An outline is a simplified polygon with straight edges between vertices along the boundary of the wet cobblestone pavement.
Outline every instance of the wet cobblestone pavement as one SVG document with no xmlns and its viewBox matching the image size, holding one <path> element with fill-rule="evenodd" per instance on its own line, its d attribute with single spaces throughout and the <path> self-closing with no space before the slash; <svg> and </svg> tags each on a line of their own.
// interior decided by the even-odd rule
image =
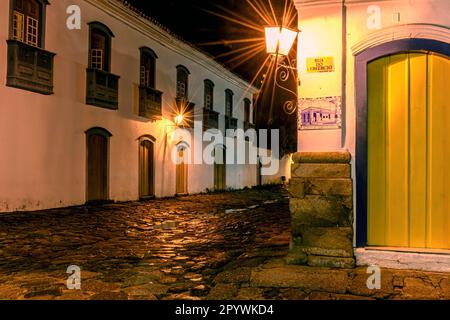
<svg viewBox="0 0 450 320">
<path fill-rule="evenodd" d="M 99 207 L 78 207 L 37 212 L 6 214 L 0 215 L 0 299 L 186 299 L 204 297 L 209 293 L 214 277 L 226 265 L 247 253 L 269 249 L 280 255 L 286 254 L 289 241 L 289 216 L 287 195 L 276 188 L 268 190 L 253 190 L 192 196 L 170 199 L 161 199 L 142 202 L 106 205 Z M 81 290 L 67 290 L 66 285 L 66 268 L 74 264 L 81 268 Z"/>
<path fill-rule="evenodd" d="M 249 300 L 272 299 L 308 300 L 389 299 L 450 299 L 450 274 L 407 270 L 382 269 L 380 289 L 372 290 L 367 287 L 368 276 L 366 267 L 351 269 L 336 269 L 286 265 L 285 260 L 288 250 L 290 235 L 290 218 L 287 195 L 284 190 L 276 187 L 268 189 L 251 190 L 109 205 L 98 207 L 81 207 L 25 213 L 0 214 L 0 299 L 131 299 L 155 300 L 160 299 L 238 299 Z M 81 290 L 68 290 L 66 268 L 71 265 L 78 265 L 81 269 Z"/>
</svg>

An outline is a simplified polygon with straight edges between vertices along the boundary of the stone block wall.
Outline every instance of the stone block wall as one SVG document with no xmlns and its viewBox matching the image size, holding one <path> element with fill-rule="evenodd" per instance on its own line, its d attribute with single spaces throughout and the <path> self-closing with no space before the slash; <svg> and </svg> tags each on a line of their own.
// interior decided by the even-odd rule
<svg viewBox="0 0 450 320">
<path fill-rule="evenodd" d="M 293 155 L 292 176 L 289 187 L 290 199 L 290 209 L 292 221 L 292 233 L 290 251 L 286 261 L 291 264 L 301 264 L 315 266 L 347 268 L 355 267 L 355 262 L 353 250 L 353 189 L 351 176 L 350 153 L 346 152 L 301 152 Z"/>
</svg>

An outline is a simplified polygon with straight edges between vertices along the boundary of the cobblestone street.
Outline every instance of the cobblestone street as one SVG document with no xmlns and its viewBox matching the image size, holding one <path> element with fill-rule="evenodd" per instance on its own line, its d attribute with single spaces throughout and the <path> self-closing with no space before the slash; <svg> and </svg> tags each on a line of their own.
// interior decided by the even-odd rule
<svg viewBox="0 0 450 320">
<path fill-rule="evenodd" d="M 366 284 L 367 276 L 365 268 L 343 270 L 285 265 L 284 258 L 288 251 L 290 235 L 290 219 L 287 194 L 278 188 L 202 195 L 91 207 L 79 207 L 27 213 L 1 214 L 0 219 L 0 299 L 296 299 L 326 299 L 417 298 L 450 299 L 450 275 L 444 274 L 395 270 L 383 270 L 381 290 L 368 290 Z M 66 268 L 72 264 L 81 267 L 81 290 L 68 290 L 66 286 Z"/>
<path fill-rule="evenodd" d="M 144 202 L 106 205 L 99 207 L 80 207 L 39 212 L 0 215 L 0 298 L 7 299 L 35 298 L 100 299 L 128 299 L 184 298 L 207 295 L 216 272 L 246 252 L 263 250 L 272 247 L 281 255 L 286 253 L 289 237 L 289 215 L 286 196 L 277 190 L 256 190 L 184 197 L 172 199 L 161 199 Z M 69 265 L 77 265 L 81 267 L 82 291 L 67 290 L 65 283 L 67 277 L 66 270 Z"/>
</svg>

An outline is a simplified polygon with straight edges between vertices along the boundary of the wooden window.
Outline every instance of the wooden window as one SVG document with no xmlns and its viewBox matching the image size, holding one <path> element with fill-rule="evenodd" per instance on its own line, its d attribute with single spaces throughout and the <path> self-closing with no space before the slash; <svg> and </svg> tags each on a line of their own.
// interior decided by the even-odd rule
<svg viewBox="0 0 450 320">
<path fill-rule="evenodd" d="M 182 99 L 186 99 L 187 101 L 188 93 L 188 78 L 190 73 L 186 67 L 179 65 L 181 66 L 177 66 L 177 83 L 176 94 L 177 98 Z"/>
<path fill-rule="evenodd" d="M 13 22 L 13 39 L 16 40 L 24 42 L 24 16 L 23 14 L 16 11 L 14 11 Z"/>
<path fill-rule="evenodd" d="M 150 88 L 155 88 L 156 84 L 155 85 L 156 67 L 156 61 L 157 55 L 150 49 L 144 47 L 140 49 L 141 51 L 140 82 L 141 86 L 144 86 Z"/>
<path fill-rule="evenodd" d="M 53 63 L 55 54 L 45 50 L 45 16 L 46 6 L 49 4 L 47 0 L 3 0 L 10 3 L 9 10 L 9 32 L 7 42 L 8 47 L 7 60 L 7 86 L 28 90 L 34 92 L 48 95 L 53 93 Z"/>
<path fill-rule="evenodd" d="M 110 29 L 106 26 L 99 22 L 90 22 L 89 25 L 90 34 L 89 37 L 89 68 L 106 72 L 110 73 L 111 59 L 111 47 L 112 39 L 114 35 Z"/>
<path fill-rule="evenodd" d="M 35 19 L 31 17 L 27 17 L 27 33 L 26 41 L 27 43 L 36 47 L 38 46 L 38 28 L 39 30 L 38 20 Z"/>
<path fill-rule="evenodd" d="M 213 109 L 213 100 L 214 88 L 214 84 L 213 82 L 209 80 L 205 80 L 204 91 L 204 106 L 206 109 L 211 110 Z"/>
<path fill-rule="evenodd" d="M 107 51 L 107 35 L 100 30 L 94 29 L 91 34 L 91 38 L 90 61 L 90 68 L 100 70 L 107 71 L 105 58 Z"/>
<path fill-rule="evenodd" d="M 89 22 L 89 50 L 87 74 L 86 99 L 86 104 L 116 110 L 118 107 L 119 81 L 119 76 L 115 75 L 110 72 L 111 64 L 111 46 L 114 35 L 108 27 L 102 23 L 97 21 Z"/>
<path fill-rule="evenodd" d="M 104 62 L 103 54 L 104 56 L 104 50 L 98 49 L 91 49 L 91 68 L 96 69 L 103 70 L 103 64 L 104 66 L 103 60 Z"/>
<path fill-rule="evenodd" d="M 230 90 L 228 88 L 225 92 L 225 114 L 230 117 L 232 117 L 233 113 L 233 92 Z"/>
<path fill-rule="evenodd" d="M 12 39 L 17 40 L 36 47 L 40 47 L 42 35 L 43 25 L 42 21 L 44 4 L 37 0 L 15 0 L 14 3 L 12 15 L 12 26 L 11 35 Z"/>
<path fill-rule="evenodd" d="M 244 121 L 246 122 L 250 122 L 250 115 L 251 103 L 249 99 L 244 99 Z"/>
</svg>

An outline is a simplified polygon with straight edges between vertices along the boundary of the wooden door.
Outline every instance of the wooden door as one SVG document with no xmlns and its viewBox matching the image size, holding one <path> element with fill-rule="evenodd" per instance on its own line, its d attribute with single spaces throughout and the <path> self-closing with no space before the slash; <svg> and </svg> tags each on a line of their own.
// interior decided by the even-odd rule
<svg viewBox="0 0 450 320">
<path fill-rule="evenodd" d="M 446 249 L 450 249 L 450 136 L 448 132 L 450 125 L 450 105 L 448 95 L 450 87 L 450 62 L 449 58 L 433 54 L 419 53 L 403 53 L 380 58 L 368 64 L 368 233 L 368 244 L 376 246 Z"/>
<path fill-rule="evenodd" d="M 215 152 L 214 173 L 214 189 L 217 190 L 225 190 L 226 188 L 226 154 L 224 149 L 220 148 L 216 148 Z"/>
<path fill-rule="evenodd" d="M 139 151 L 139 190 L 141 198 L 150 197 L 154 196 L 154 145 L 152 141 L 148 140 L 144 140 L 140 142 Z"/>
<path fill-rule="evenodd" d="M 187 194 L 187 165 L 185 159 L 185 147 L 180 147 L 178 151 L 178 162 L 176 166 L 176 194 Z"/>
<path fill-rule="evenodd" d="M 108 199 L 108 138 L 102 135 L 96 134 L 87 135 L 87 181 L 88 179 L 87 188 L 87 201 L 100 201 Z"/>
</svg>

